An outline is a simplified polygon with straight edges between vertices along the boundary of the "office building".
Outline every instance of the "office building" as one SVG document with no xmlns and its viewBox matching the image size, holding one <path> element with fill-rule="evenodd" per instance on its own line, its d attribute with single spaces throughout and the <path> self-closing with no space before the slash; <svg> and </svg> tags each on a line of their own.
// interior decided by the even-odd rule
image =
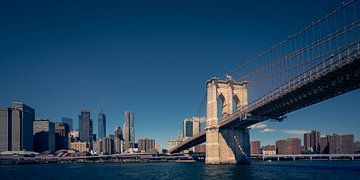
<svg viewBox="0 0 360 180">
<path fill-rule="evenodd" d="M 61 118 L 62 122 L 62 123 L 67 124 L 68 124 L 69 128 L 70 131 L 74 130 L 73 127 L 73 119 L 71 118 L 63 117 Z"/>
<path fill-rule="evenodd" d="M 261 145 L 260 141 L 252 141 L 250 144 L 250 148 L 251 154 L 261 154 Z"/>
<path fill-rule="evenodd" d="M 184 141 L 193 136 L 193 119 L 191 118 L 186 118 L 188 119 L 184 119 L 183 122 L 183 135 Z"/>
<path fill-rule="evenodd" d="M 114 134 L 114 147 L 115 145 L 114 149 L 115 153 L 120 154 L 124 152 L 124 142 L 122 136 L 122 132 L 120 127 L 116 127 Z"/>
<path fill-rule="evenodd" d="M 68 124 L 60 123 L 56 123 L 55 126 L 55 136 L 56 142 L 55 144 L 56 150 L 68 149 L 69 147 L 69 135 L 70 131 L 69 130 L 69 126 Z"/>
<path fill-rule="evenodd" d="M 93 133 L 91 131 L 92 127 L 91 129 L 92 124 L 90 118 L 90 111 L 86 110 L 82 110 L 81 113 L 81 115 L 79 117 L 79 137 L 80 141 L 86 142 L 89 143 L 91 142 L 92 136 Z"/>
<path fill-rule="evenodd" d="M 28 106 L 21 102 L 13 102 L 12 105 L 12 120 L 11 139 L 12 151 L 20 151 L 22 150 L 33 151 L 33 122 L 35 119 L 35 110 L 29 106 Z"/>
<path fill-rule="evenodd" d="M 329 151 L 328 140 L 327 136 L 323 137 L 321 137 L 320 140 L 320 150 L 319 150 L 321 154 L 328 154 Z"/>
<path fill-rule="evenodd" d="M 103 140 L 103 154 L 108 155 L 113 154 L 113 145 L 114 147 L 113 139 L 112 139 L 109 137 L 104 137 Z"/>
<path fill-rule="evenodd" d="M 128 150 L 130 148 L 135 148 L 135 138 L 134 121 L 134 112 L 125 112 L 125 118 L 123 128 L 123 134 L 125 150 Z"/>
<path fill-rule="evenodd" d="M 34 142 L 33 146 L 34 151 L 39 153 L 44 152 L 54 152 L 55 150 L 55 123 L 51 122 L 47 119 L 39 119 L 34 121 L 33 122 L 33 142 Z"/>
<path fill-rule="evenodd" d="M 267 146 L 263 146 L 262 149 L 262 154 L 265 155 L 276 155 L 276 146 L 274 145 L 265 145 Z"/>
<path fill-rule="evenodd" d="M 156 151 L 155 146 L 155 141 L 154 139 L 150 139 L 146 138 L 144 139 L 138 139 L 138 148 L 139 152 L 152 153 L 154 153 Z"/>
<path fill-rule="evenodd" d="M 318 131 L 313 130 L 309 133 L 305 133 L 304 136 L 304 145 L 305 151 L 309 152 L 318 153 L 320 152 L 320 132 Z"/>
<path fill-rule="evenodd" d="M 99 139 L 106 137 L 106 115 L 102 112 L 98 114 L 98 138 L 101 138 Z"/>
<path fill-rule="evenodd" d="M 11 145 L 12 139 L 12 112 L 11 108 L 0 108 L 0 152 L 5 151 L 11 151 L 12 143 Z"/>
</svg>

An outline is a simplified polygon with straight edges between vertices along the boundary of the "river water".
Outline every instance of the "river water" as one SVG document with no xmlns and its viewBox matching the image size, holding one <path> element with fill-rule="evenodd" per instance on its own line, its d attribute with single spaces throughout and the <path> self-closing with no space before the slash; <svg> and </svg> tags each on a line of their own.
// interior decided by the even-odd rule
<svg viewBox="0 0 360 180">
<path fill-rule="evenodd" d="M 91 164 L 49 164 L 27 165 L 4 165 L 0 166 L 0 180 L 5 180 L 9 179 L 13 180 L 30 179 L 59 179 L 63 180 L 68 179 L 74 180 L 91 179 L 183 179 L 274 179 L 343 179 L 347 180 L 352 179 L 360 179 L 360 161 L 285 161 L 281 162 L 254 162 L 249 165 L 205 165 L 202 163 L 140 163 L 118 164 L 105 163 Z"/>
</svg>

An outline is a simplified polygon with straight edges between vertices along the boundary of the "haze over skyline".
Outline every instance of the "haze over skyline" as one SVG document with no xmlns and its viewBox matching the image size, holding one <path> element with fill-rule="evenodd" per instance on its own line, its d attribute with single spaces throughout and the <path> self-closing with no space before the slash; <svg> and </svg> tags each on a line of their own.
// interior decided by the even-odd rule
<svg viewBox="0 0 360 180">
<path fill-rule="evenodd" d="M 282 1 L 271 2 L 219 1 L 133 1 L 129 2 L 107 1 L 50 2 L 46 1 L 27 2 L 17 1 L 0 1 L 0 63 L 0 74 L 2 78 L 0 85 L 0 106 L 10 106 L 12 101 L 21 101 L 35 108 L 37 118 L 47 118 L 53 121 L 60 121 L 62 117 L 70 117 L 74 119 L 75 128 L 77 128 L 77 117 L 82 109 L 90 109 L 95 131 L 97 134 L 97 115 L 101 110 L 101 102 L 107 117 L 107 135 L 113 134 L 115 127 L 123 125 L 125 111 L 135 111 L 135 124 L 136 138 L 153 138 L 166 149 L 168 140 L 175 139 L 177 132 L 181 132 L 182 119 L 193 116 L 204 95 L 205 89 L 205 81 L 214 76 L 221 76 L 303 28 L 313 21 L 323 16 L 341 5 L 342 1 L 332 1 L 322 0 L 317 2 L 309 1 L 294 2 Z M 265 144 L 273 144 L 276 140 L 291 137 L 302 137 L 303 132 L 315 129 L 321 131 L 322 135 L 331 133 L 354 134 L 355 140 L 360 140 L 358 108 L 360 97 L 360 90 L 352 92 L 289 114 L 287 119 L 280 123 L 270 121 L 256 126 L 251 132 L 251 140 L 260 140 Z"/>
</svg>

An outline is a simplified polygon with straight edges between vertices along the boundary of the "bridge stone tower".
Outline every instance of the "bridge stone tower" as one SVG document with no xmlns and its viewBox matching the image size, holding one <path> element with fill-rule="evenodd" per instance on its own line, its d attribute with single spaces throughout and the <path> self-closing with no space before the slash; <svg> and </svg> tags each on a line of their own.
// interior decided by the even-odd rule
<svg viewBox="0 0 360 180">
<path fill-rule="evenodd" d="M 225 81 L 217 78 L 212 78 L 206 82 L 207 90 L 207 108 L 206 131 L 206 164 L 233 164 L 245 162 L 249 162 L 250 154 L 249 129 L 245 128 L 233 127 L 226 129 L 219 129 L 218 111 L 222 111 L 222 119 L 232 114 L 235 107 L 237 109 L 243 106 L 247 105 L 247 82 L 241 83 L 230 80 Z M 218 109 L 218 104 L 221 99 L 222 103 L 222 109 Z"/>
</svg>

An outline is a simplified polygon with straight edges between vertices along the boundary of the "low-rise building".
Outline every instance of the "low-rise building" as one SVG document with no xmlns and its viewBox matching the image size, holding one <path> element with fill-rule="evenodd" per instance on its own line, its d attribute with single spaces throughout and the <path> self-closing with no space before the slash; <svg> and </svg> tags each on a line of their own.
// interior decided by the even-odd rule
<svg viewBox="0 0 360 180">
<path fill-rule="evenodd" d="M 265 145 L 267 146 L 263 146 L 262 149 L 262 154 L 265 155 L 276 155 L 276 149 L 275 145 Z"/>
<path fill-rule="evenodd" d="M 83 142 L 79 141 L 80 142 L 71 142 L 70 144 L 70 148 L 76 151 L 81 152 L 89 152 L 89 146 L 87 142 Z"/>
</svg>

